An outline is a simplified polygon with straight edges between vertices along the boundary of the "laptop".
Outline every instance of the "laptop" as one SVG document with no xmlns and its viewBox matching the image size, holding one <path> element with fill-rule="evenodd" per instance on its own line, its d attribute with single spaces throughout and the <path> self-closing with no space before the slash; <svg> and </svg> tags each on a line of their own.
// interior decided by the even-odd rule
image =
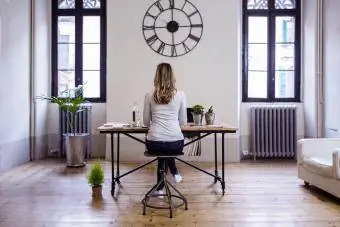
<svg viewBox="0 0 340 227">
<path fill-rule="evenodd" d="M 193 119 L 193 115 L 192 114 L 193 108 L 187 108 L 187 122 L 189 123 L 193 123 L 194 122 Z"/>
<path fill-rule="evenodd" d="M 193 108 L 187 108 L 187 123 L 191 123 L 195 122 L 193 120 L 193 116 L 192 114 Z M 199 134 L 201 133 L 195 132 L 186 132 L 188 133 L 184 133 L 184 137 L 187 138 L 193 138 L 201 135 Z"/>
</svg>

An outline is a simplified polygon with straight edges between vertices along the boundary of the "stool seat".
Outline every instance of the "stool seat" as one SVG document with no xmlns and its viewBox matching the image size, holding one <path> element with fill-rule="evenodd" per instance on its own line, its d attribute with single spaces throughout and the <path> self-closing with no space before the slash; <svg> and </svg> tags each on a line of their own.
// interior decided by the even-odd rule
<svg viewBox="0 0 340 227">
<path fill-rule="evenodd" d="M 149 157 L 153 157 L 168 158 L 176 157 L 184 155 L 184 153 L 183 152 L 179 153 L 167 153 L 161 152 L 156 154 L 152 153 L 150 153 L 147 151 L 145 151 L 144 154 L 144 156 Z"/>
<path fill-rule="evenodd" d="M 144 206 L 143 207 L 143 215 L 147 214 L 146 213 L 146 207 L 148 207 L 158 209 L 169 209 L 170 213 L 170 217 L 171 219 L 173 215 L 173 209 L 177 208 L 183 205 L 185 205 L 185 210 L 187 210 L 187 201 L 185 197 L 167 180 L 166 175 L 167 174 L 165 161 L 164 164 L 160 167 L 159 172 L 160 174 L 161 172 L 161 181 L 156 184 L 146 193 L 142 202 Z M 150 153 L 146 151 L 145 150 L 144 155 L 148 157 L 157 157 L 158 160 L 163 159 L 172 158 L 180 156 L 185 154 L 183 152 L 179 153 L 168 153 L 160 152 L 156 154 L 154 153 Z M 166 207 L 162 206 L 158 206 L 152 205 L 148 203 L 150 198 L 152 197 L 156 197 L 157 196 L 164 196 L 167 198 L 168 202 L 168 206 Z M 165 194 L 159 195 L 160 194 L 156 195 L 153 193 L 157 190 L 158 186 L 162 183 L 164 184 Z M 175 205 L 172 200 L 172 198 L 176 198 L 181 200 L 182 202 L 181 204 Z M 174 189 L 172 190 L 178 194 L 178 195 L 173 194 L 170 190 L 170 189 Z"/>
</svg>

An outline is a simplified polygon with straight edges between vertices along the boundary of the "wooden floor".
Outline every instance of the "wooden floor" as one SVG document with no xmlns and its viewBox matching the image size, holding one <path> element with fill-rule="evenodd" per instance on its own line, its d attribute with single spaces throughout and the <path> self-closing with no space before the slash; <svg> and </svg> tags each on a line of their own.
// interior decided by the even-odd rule
<svg viewBox="0 0 340 227">
<path fill-rule="evenodd" d="M 103 200 L 93 200 L 91 196 L 91 188 L 87 185 L 86 174 L 91 164 L 81 169 L 66 169 L 64 163 L 54 160 L 32 162 L 0 175 L 0 227 L 71 226 L 182 226 L 188 227 L 195 226 L 221 226 L 225 227 L 232 226 L 306 226 L 311 227 L 340 226 L 340 202 L 326 193 L 314 188 L 307 189 L 297 177 L 295 164 L 287 162 L 253 163 L 230 164 L 226 165 L 227 180 L 227 188 L 225 196 L 221 196 L 220 183 L 211 186 L 212 178 L 189 167 L 177 164 L 185 180 L 175 186 L 188 198 L 188 211 L 181 208 L 175 212 L 174 218 L 169 219 L 167 210 L 147 210 L 147 215 L 143 217 L 141 200 L 143 196 L 154 182 L 155 178 L 155 166 L 150 166 L 122 179 L 122 186 L 119 191 L 117 198 L 112 198 L 110 194 L 110 163 L 104 162 L 106 178 L 103 190 Z M 136 164 L 124 164 L 121 168 L 122 173 Z M 200 166 L 212 171 L 213 165 L 205 164 Z"/>
</svg>

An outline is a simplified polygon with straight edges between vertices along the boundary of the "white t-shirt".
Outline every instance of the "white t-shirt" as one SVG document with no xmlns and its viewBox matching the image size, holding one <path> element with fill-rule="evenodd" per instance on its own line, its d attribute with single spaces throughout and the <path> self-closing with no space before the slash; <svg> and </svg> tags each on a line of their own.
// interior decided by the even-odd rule
<svg viewBox="0 0 340 227">
<path fill-rule="evenodd" d="M 153 92 L 146 94 L 144 102 L 143 117 L 143 124 L 149 127 L 149 131 L 147 137 L 148 140 L 155 141 L 175 141 L 184 139 L 180 126 L 187 124 L 187 114 L 186 97 L 184 91 L 177 91 L 172 101 L 167 104 L 156 104 L 153 98 Z"/>
</svg>

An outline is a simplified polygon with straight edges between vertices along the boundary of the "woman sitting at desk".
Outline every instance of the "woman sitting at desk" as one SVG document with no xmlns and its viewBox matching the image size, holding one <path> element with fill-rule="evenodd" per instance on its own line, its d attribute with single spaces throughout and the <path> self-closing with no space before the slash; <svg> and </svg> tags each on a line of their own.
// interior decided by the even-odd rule
<svg viewBox="0 0 340 227">
<path fill-rule="evenodd" d="M 175 84 L 175 78 L 170 64 L 166 63 L 162 63 L 157 66 L 154 82 L 154 90 L 146 95 L 145 97 L 143 113 L 143 121 L 144 125 L 149 126 L 149 129 L 146 140 L 146 146 L 149 153 L 157 155 L 165 155 L 178 154 L 182 153 L 184 145 L 184 138 L 180 126 L 187 123 L 186 98 L 185 93 L 176 89 Z M 168 158 L 167 163 L 171 173 L 174 177 L 176 182 L 180 182 L 182 178 L 176 167 L 174 158 Z M 163 194 L 163 189 L 164 185 L 160 185 L 156 192 L 159 194 Z M 159 159 L 158 166 L 158 170 L 164 161 L 166 159 Z M 160 181 L 161 177 L 159 171 L 157 171 L 157 180 Z"/>
</svg>

